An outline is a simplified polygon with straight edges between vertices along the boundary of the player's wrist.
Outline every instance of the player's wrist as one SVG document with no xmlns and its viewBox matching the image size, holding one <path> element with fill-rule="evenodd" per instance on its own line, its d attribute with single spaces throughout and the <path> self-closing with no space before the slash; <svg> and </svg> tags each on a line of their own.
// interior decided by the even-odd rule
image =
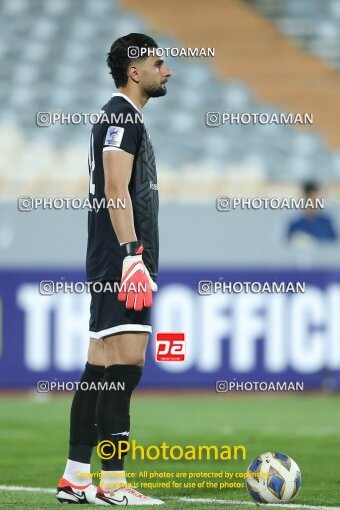
<svg viewBox="0 0 340 510">
<path fill-rule="evenodd" d="M 134 241 L 120 244 L 121 252 L 124 259 L 127 257 L 137 256 L 141 256 L 144 248 L 141 240 L 136 240 L 138 241 Z"/>
</svg>

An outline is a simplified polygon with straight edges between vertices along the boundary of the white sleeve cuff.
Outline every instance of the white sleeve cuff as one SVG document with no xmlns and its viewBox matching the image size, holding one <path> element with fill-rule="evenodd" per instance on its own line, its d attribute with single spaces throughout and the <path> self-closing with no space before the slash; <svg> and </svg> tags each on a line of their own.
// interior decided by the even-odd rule
<svg viewBox="0 0 340 510">
<path fill-rule="evenodd" d="M 123 150 L 117 147 L 103 147 L 103 152 L 106 151 L 121 151 Z"/>
</svg>

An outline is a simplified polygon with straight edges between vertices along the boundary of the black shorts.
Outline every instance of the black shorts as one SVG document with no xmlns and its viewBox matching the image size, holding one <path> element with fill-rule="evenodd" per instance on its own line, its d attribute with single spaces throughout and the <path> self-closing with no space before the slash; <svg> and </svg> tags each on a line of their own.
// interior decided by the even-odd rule
<svg viewBox="0 0 340 510">
<path fill-rule="evenodd" d="M 110 285 L 111 290 L 96 292 L 91 289 L 90 320 L 89 329 L 90 337 L 96 339 L 100 339 L 110 335 L 119 334 L 126 332 L 145 332 L 152 333 L 151 322 L 151 308 L 145 308 L 141 311 L 131 310 L 126 309 L 125 302 L 118 301 L 118 292 L 112 281 Z M 104 288 L 108 288 L 110 282 L 102 282 Z"/>
</svg>

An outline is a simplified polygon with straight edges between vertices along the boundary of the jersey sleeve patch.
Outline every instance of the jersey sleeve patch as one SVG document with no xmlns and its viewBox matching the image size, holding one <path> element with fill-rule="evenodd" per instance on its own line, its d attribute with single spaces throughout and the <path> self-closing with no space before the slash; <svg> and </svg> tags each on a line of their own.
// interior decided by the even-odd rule
<svg viewBox="0 0 340 510">
<path fill-rule="evenodd" d="M 105 139 L 104 146 L 116 147 L 120 147 L 122 140 L 124 132 L 124 128 L 120 127 L 110 126 L 107 131 L 106 137 Z"/>
</svg>

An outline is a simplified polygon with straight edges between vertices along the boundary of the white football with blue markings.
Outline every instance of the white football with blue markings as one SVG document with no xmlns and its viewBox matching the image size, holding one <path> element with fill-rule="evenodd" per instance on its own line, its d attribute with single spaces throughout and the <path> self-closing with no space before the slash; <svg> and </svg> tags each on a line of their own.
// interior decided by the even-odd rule
<svg viewBox="0 0 340 510">
<path fill-rule="evenodd" d="M 300 489 L 301 485 L 301 472 L 296 462 L 290 456 L 277 452 L 267 452 L 255 458 L 248 468 L 246 483 L 247 489 L 251 497 L 258 503 L 284 503 L 288 502 L 296 496 Z"/>
</svg>

